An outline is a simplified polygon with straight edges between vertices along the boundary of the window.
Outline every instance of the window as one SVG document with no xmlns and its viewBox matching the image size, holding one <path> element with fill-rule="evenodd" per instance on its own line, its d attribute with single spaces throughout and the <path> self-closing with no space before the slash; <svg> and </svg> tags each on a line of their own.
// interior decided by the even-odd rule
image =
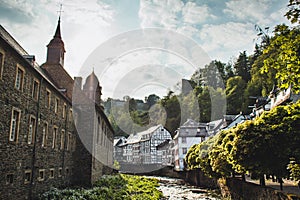
<svg viewBox="0 0 300 200">
<path fill-rule="evenodd" d="M 69 168 L 66 168 L 66 176 L 70 175 L 69 174 Z"/>
<path fill-rule="evenodd" d="M 187 148 L 182 148 L 183 155 L 184 154 L 188 153 L 187 152 Z"/>
<path fill-rule="evenodd" d="M 32 93 L 32 97 L 34 100 L 38 100 L 39 90 L 39 81 L 35 79 L 33 80 Z"/>
<path fill-rule="evenodd" d="M 42 147 L 46 147 L 47 146 L 48 132 L 48 124 L 46 121 L 43 126 L 42 133 Z"/>
<path fill-rule="evenodd" d="M 51 168 L 50 171 L 49 179 L 50 177 L 51 179 L 54 178 L 54 173 L 55 169 L 53 168 Z"/>
<path fill-rule="evenodd" d="M 76 139 L 75 135 L 73 135 L 72 140 L 72 151 L 75 151 L 76 147 Z"/>
<path fill-rule="evenodd" d="M 72 121 L 73 117 L 73 113 L 72 108 L 70 108 L 69 115 L 69 121 Z"/>
<path fill-rule="evenodd" d="M 45 103 L 45 107 L 50 108 L 51 104 L 51 94 L 50 90 L 46 89 Z"/>
<path fill-rule="evenodd" d="M 56 98 L 55 99 L 54 112 L 57 113 L 58 113 L 59 100 L 60 99 Z"/>
<path fill-rule="evenodd" d="M 38 173 L 38 179 L 39 181 L 43 181 L 45 178 L 45 169 L 40 169 Z"/>
<path fill-rule="evenodd" d="M 24 183 L 29 183 L 31 180 L 31 170 L 26 170 L 25 173 L 24 179 Z"/>
<path fill-rule="evenodd" d="M 58 171 L 58 177 L 61 177 L 62 175 L 62 168 L 59 168 Z"/>
<path fill-rule="evenodd" d="M 10 173 L 6 175 L 6 184 L 12 184 L 13 182 L 13 175 L 14 174 Z"/>
<path fill-rule="evenodd" d="M 36 119 L 32 116 L 30 116 L 29 124 L 28 139 L 27 137 L 28 141 L 28 144 L 30 144 L 34 143 L 34 138 L 36 126 Z"/>
<path fill-rule="evenodd" d="M 187 141 L 186 142 L 186 137 L 182 137 L 182 143 L 186 143 Z"/>
<path fill-rule="evenodd" d="M 0 50 L 0 79 L 2 79 L 3 70 L 4 62 L 5 55 L 3 51 Z"/>
<path fill-rule="evenodd" d="M 62 117 L 65 118 L 66 117 L 66 113 L 67 107 L 66 103 L 64 103 L 63 108 Z"/>
<path fill-rule="evenodd" d="M 69 131 L 67 139 L 67 150 L 70 150 L 71 144 L 71 139 L 72 135 Z"/>
<path fill-rule="evenodd" d="M 19 66 L 17 66 L 16 74 L 15 83 L 15 88 L 19 90 L 23 90 L 24 78 L 24 69 Z"/>
<path fill-rule="evenodd" d="M 21 112 L 19 109 L 13 108 L 12 111 L 11 121 L 10 132 L 9 141 L 13 141 L 16 142 L 18 137 L 19 129 L 20 118 Z"/>
<path fill-rule="evenodd" d="M 56 146 L 56 141 L 58 128 L 56 127 L 53 128 L 53 132 L 52 145 L 53 150 Z"/>
<path fill-rule="evenodd" d="M 62 130 L 61 132 L 61 136 L 60 147 L 61 151 L 64 147 L 64 143 L 65 135 L 65 130 Z"/>
</svg>

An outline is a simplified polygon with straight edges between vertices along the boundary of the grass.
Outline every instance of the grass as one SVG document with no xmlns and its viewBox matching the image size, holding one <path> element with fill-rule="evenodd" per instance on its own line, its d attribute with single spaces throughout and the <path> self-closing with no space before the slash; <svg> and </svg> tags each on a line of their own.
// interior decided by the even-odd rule
<svg viewBox="0 0 300 200">
<path fill-rule="evenodd" d="M 156 188 L 159 186 L 157 179 L 141 177 L 141 176 L 119 174 L 117 175 L 110 175 L 104 176 L 99 180 L 95 184 L 92 189 L 65 189 L 61 190 L 54 188 L 43 194 L 40 197 L 41 200 L 49 200 L 47 199 L 56 200 L 104 200 L 108 199 L 113 200 L 158 200 L 163 196 L 161 192 Z"/>
</svg>

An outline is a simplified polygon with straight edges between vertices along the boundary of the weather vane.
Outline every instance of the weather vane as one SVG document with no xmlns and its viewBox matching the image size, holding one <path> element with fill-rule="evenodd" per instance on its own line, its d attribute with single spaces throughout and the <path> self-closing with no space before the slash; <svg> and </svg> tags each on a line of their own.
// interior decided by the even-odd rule
<svg viewBox="0 0 300 200">
<path fill-rule="evenodd" d="M 63 11 L 62 10 L 62 3 L 60 3 L 59 7 L 60 5 L 60 7 L 59 11 L 57 11 L 59 14 L 59 20 L 61 17 L 62 12 L 65 12 Z"/>
</svg>

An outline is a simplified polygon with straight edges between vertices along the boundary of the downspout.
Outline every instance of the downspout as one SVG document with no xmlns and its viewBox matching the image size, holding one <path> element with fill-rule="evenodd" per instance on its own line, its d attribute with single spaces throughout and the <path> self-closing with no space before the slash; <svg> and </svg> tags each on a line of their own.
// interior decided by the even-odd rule
<svg viewBox="0 0 300 200">
<path fill-rule="evenodd" d="M 66 139 L 68 135 L 68 130 L 67 132 L 68 125 L 67 127 L 68 119 L 68 114 L 67 110 L 69 110 L 69 109 L 66 105 L 65 116 L 65 126 L 64 128 L 65 132 L 64 137 L 64 141 L 62 149 L 62 176 L 66 175 L 65 174 L 65 168 L 64 170 L 65 163 L 65 159 L 66 141 L 69 142 L 69 140 L 67 141 Z"/>
<path fill-rule="evenodd" d="M 36 144 L 38 131 L 38 127 L 40 118 L 40 102 L 41 90 L 43 82 L 44 79 L 42 78 L 41 77 L 39 90 L 38 95 L 38 97 L 36 115 L 35 133 L 34 134 L 33 147 L 31 169 L 31 175 L 30 186 L 29 195 L 29 199 L 32 199 L 32 192 L 35 182 L 34 183 L 35 174 L 35 170 L 36 152 Z"/>
</svg>

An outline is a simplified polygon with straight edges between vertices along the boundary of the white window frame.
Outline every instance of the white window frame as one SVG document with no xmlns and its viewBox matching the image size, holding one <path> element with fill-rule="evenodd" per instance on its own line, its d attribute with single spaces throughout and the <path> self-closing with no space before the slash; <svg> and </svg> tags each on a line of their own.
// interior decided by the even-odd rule
<svg viewBox="0 0 300 200">
<path fill-rule="evenodd" d="M 55 177 L 55 168 L 50 168 L 49 171 L 49 179 L 54 179 Z M 51 174 L 53 171 L 53 175 Z"/>
<path fill-rule="evenodd" d="M 67 105 L 65 102 L 63 105 L 62 118 L 64 119 L 66 116 L 67 109 Z"/>
<path fill-rule="evenodd" d="M 27 184 L 31 182 L 32 171 L 30 170 L 25 170 L 24 175 L 24 183 Z M 26 179 L 26 174 L 29 174 L 29 180 Z"/>
<path fill-rule="evenodd" d="M 52 137 L 52 148 L 55 149 L 56 147 L 56 143 L 58 132 L 58 127 L 56 126 L 54 126 L 52 132 L 53 132 Z"/>
<path fill-rule="evenodd" d="M 24 81 L 25 73 L 25 69 L 18 64 L 17 63 L 16 71 L 15 80 L 15 84 L 14 84 L 16 89 L 22 91 L 23 91 Z M 22 77 L 21 75 L 20 80 L 18 80 L 19 78 L 19 70 L 22 71 Z"/>
<path fill-rule="evenodd" d="M 54 111 L 57 115 L 58 112 L 59 104 L 59 98 L 55 97 L 54 107 Z"/>
<path fill-rule="evenodd" d="M 29 125 L 28 129 L 27 142 L 29 144 L 33 144 L 35 142 L 35 138 L 36 124 L 36 118 L 32 115 L 30 115 L 29 120 Z"/>
<path fill-rule="evenodd" d="M 12 109 L 11 120 L 10 128 L 9 141 L 12 142 L 16 142 L 18 141 L 18 137 L 20 128 L 21 110 L 17 108 L 13 107 Z M 14 116 L 14 112 L 17 112 L 18 114 L 17 118 L 15 120 Z"/>
<path fill-rule="evenodd" d="M 45 179 L 45 169 L 39 169 L 38 174 L 38 181 L 44 181 Z M 41 172 L 43 175 L 43 177 L 41 177 Z"/>
<path fill-rule="evenodd" d="M 45 103 L 45 107 L 46 107 L 50 109 L 51 105 L 51 91 L 50 90 L 46 88 Z"/>
<path fill-rule="evenodd" d="M 60 144 L 60 149 L 63 150 L 64 148 L 65 135 L 65 131 L 63 128 L 61 131 Z"/>
<path fill-rule="evenodd" d="M 46 147 L 47 146 L 48 134 L 49 129 L 48 122 L 44 122 L 42 132 L 42 147 Z"/>
<path fill-rule="evenodd" d="M 34 78 L 33 80 L 32 87 L 32 97 L 34 100 L 38 100 L 39 94 L 39 90 L 40 84 L 38 79 Z"/>
</svg>

